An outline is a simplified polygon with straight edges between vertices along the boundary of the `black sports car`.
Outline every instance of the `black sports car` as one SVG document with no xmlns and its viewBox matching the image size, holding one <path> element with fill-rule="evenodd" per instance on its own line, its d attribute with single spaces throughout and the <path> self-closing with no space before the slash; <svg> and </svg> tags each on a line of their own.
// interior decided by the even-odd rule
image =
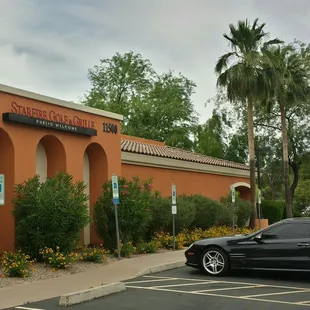
<svg viewBox="0 0 310 310">
<path fill-rule="evenodd" d="M 231 269 L 245 269 L 289 271 L 310 271 L 310 218 L 295 218 L 293 219 L 286 219 L 271 225 L 268 227 L 247 235 L 236 235 L 217 238 L 204 239 L 193 243 L 185 252 L 186 261 L 185 265 L 200 269 L 209 275 L 216 276 L 221 276 L 227 273 Z"/>
</svg>

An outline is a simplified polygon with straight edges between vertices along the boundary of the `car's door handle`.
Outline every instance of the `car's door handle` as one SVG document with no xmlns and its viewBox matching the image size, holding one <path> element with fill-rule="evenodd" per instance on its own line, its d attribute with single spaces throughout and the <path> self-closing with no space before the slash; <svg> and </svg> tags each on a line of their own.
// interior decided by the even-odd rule
<svg viewBox="0 0 310 310">
<path fill-rule="evenodd" d="M 301 242 L 297 244 L 299 247 L 308 247 L 310 244 L 306 242 Z"/>
</svg>

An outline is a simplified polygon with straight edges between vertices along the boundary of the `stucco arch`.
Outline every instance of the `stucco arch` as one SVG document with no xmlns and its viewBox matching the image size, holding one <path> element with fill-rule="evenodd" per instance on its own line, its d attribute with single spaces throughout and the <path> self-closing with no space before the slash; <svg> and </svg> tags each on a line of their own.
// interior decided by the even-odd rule
<svg viewBox="0 0 310 310">
<path fill-rule="evenodd" d="M 89 197 L 89 211 L 91 218 L 93 215 L 93 207 L 96 201 L 98 196 L 102 195 L 102 186 L 108 179 L 108 163 L 106 153 L 101 145 L 94 142 L 89 144 L 85 150 L 83 158 L 84 164 L 83 174 L 84 178 L 84 182 L 86 185 L 86 193 Z M 84 244 L 99 244 L 103 241 L 98 237 L 92 224 L 84 228 Z"/>
<path fill-rule="evenodd" d="M 54 177 L 57 172 L 66 172 L 66 152 L 64 147 L 62 143 L 56 136 L 52 135 L 47 135 L 42 137 L 39 142 L 37 146 L 37 173 L 41 170 L 42 178 L 41 182 L 47 177 Z M 42 169 L 46 169 L 46 174 L 43 173 Z M 44 159 L 47 163 L 43 163 Z M 45 159 L 44 158 L 45 155 Z"/>
<path fill-rule="evenodd" d="M 0 230 L 0 250 L 13 250 L 15 241 L 15 223 L 14 218 L 12 214 L 12 203 L 11 203 L 14 193 L 14 189 L 15 179 L 14 175 L 15 171 L 15 153 L 14 146 L 12 140 L 9 135 L 4 129 L 0 128 L 0 174 L 4 174 L 5 178 L 4 200 L 4 205 L 0 205 L 0 217 L 1 221 Z"/>
<path fill-rule="evenodd" d="M 240 198 L 244 199 L 245 200 L 250 200 L 251 191 L 250 186 L 251 185 L 245 182 L 238 182 L 231 185 L 230 188 L 233 189 L 233 188 L 240 193 Z"/>
<path fill-rule="evenodd" d="M 249 184 L 245 182 L 239 182 L 235 183 L 231 185 L 231 188 L 235 188 L 236 189 L 238 187 L 245 187 L 250 189 L 250 184 Z"/>
</svg>

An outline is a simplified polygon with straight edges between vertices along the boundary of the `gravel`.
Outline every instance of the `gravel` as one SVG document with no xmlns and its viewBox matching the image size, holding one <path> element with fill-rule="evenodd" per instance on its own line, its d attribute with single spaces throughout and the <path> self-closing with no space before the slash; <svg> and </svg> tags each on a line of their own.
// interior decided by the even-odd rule
<svg viewBox="0 0 310 310">
<path fill-rule="evenodd" d="M 0 288 L 8 287 L 21 284 L 28 283 L 35 281 L 48 279 L 77 273 L 84 272 L 88 270 L 102 267 L 107 264 L 114 263 L 112 262 L 117 261 L 117 258 L 107 256 L 107 262 L 103 264 L 93 263 L 94 262 L 78 261 L 73 263 L 69 268 L 65 269 L 58 269 L 54 271 L 51 267 L 45 267 L 43 263 L 34 263 L 32 268 L 36 269 L 32 273 L 30 277 L 25 278 L 7 277 L 3 278 L 2 276 L 0 279 Z M 0 266 L 0 277 L 3 273 L 2 269 Z"/>
<path fill-rule="evenodd" d="M 83 272 L 88 271 L 88 270 L 102 267 L 105 265 L 118 261 L 118 258 L 113 256 L 107 255 L 107 259 L 106 263 L 100 264 L 91 262 L 81 261 L 74 262 L 69 268 L 65 269 L 58 269 L 55 271 L 50 267 L 45 267 L 43 263 L 34 263 L 32 267 L 36 270 L 32 272 L 30 277 L 25 278 L 5 277 L 1 277 L 3 273 L 1 266 L 0 266 L 0 289 L 3 288 L 32 282 L 40 280 L 44 280 L 63 276 Z M 133 254 L 132 258 L 141 256 L 147 254 Z M 167 252 L 167 250 L 160 249 L 157 253 Z M 120 258 L 123 259 L 131 259 L 129 258 Z"/>
</svg>

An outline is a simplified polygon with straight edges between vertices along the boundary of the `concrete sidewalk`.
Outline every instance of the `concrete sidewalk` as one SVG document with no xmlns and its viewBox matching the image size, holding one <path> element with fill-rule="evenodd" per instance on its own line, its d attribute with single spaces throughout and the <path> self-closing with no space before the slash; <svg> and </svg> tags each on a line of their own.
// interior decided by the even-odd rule
<svg viewBox="0 0 310 310">
<path fill-rule="evenodd" d="M 57 297 L 61 295 L 94 287 L 110 283 L 122 281 L 136 277 L 137 273 L 145 269 L 162 264 L 185 260 L 184 254 L 184 250 L 179 251 L 147 255 L 129 259 L 126 259 L 106 265 L 101 268 L 96 268 L 86 272 L 45 280 L 38 281 L 11 287 L 0 289 L 0 309 L 2 309 L 17 306 L 26 303 L 40 301 L 46 299 Z"/>
</svg>

